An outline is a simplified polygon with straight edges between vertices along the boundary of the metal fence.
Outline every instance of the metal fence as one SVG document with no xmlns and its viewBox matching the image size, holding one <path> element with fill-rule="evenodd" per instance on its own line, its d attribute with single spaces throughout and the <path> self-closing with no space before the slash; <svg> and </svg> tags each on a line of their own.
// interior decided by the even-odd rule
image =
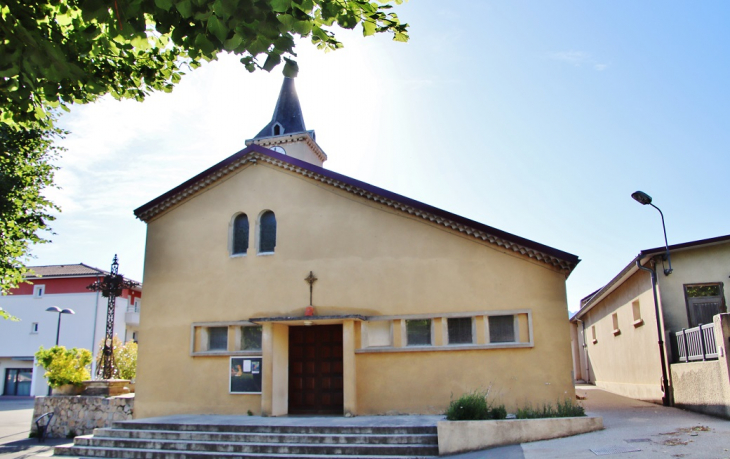
<svg viewBox="0 0 730 459">
<path fill-rule="evenodd" d="M 702 361 L 719 358 L 714 333 L 714 324 L 710 323 L 689 329 L 685 329 L 675 333 L 677 342 L 677 349 L 680 362 Z"/>
</svg>

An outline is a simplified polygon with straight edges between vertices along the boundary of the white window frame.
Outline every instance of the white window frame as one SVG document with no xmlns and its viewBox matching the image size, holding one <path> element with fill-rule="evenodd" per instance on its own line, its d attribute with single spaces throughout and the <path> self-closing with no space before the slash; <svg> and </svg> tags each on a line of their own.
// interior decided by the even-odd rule
<svg viewBox="0 0 730 459">
<path fill-rule="evenodd" d="M 35 284 L 33 288 L 33 298 L 35 299 L 39 299 L 43 298 L 46 289 L 45 288 L 45 284 Z"/>
</svg>

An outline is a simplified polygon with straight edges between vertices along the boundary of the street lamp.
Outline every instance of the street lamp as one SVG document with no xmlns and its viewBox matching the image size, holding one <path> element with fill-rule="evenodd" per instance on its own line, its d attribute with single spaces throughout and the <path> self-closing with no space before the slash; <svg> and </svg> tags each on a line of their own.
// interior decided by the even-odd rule
<svg viewBox="0 0 730 459">
<path fill-rule="evenodd" d="M 665 354 L 663 336 L 660 320 L 661 313 L 658 300 L 657 289 L 657 277 L 656 270 L 642 265 L 641 262 L 641 253 L 636 259 L 636 265 L 638 269 L 649 272 L 651 278 L 657 330 L 660 362 L 662 374 L 662 390 L 663 394 L 662 401 L 664 406 L 670 406 L 669 387 L 668 377 L 665 358 Z M 667 240 L 663 214 L 659 208 L 652 204 L 652 198 L 647 194 L 641 191 L 636 191 L 631 195 L 633 199 L 643 205 L 650 205 L 658 210 L 661 216 L 665 239 L 666 257 L 669 263 L 669 268 L 664 270 L 665 277 L 672 273 L 672 271 Z"/>
<path fill-rule="evenodd" d="M 665 277 L 672 273 L 673 270 L 671 265 L 671 261 L 667 238 L 666 234 L 666 230 L 663 213 L 659 208 L 652 203 L 652 198 L 647 194 L 641 191 L 637 191 L 632 193 L 631 197 L 638 202 L 643 205 L 649 205 L 653 207 L 659 211 L 661 217 L 665 241 L 666 252 L 665 256 L 668 262 L 669 267 L 664 269 Z"/>
<path fill-rule="evenodd" d="M 46 311 L 51 312 L 55 312 L 59 314 L 58 319 L 57 331 L 56 338 L 56 347 L 59 343 L 59 337 L 61 317 L 62 314 L 75 314 L 74 310 L 68 308 L 62 309 L 56 306 L 52 306 L 48 308 L 47 307 Z"/>
</svg>

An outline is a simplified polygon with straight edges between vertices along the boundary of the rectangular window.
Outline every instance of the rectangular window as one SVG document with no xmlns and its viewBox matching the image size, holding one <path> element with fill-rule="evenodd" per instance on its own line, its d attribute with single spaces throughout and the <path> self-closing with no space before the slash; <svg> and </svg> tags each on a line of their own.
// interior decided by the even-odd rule
<svg viewBox="0 0 730 459">
<path fill-rule="evenodd" d="M 596 332 L 595 325 L 593 325 L 592 327 L 591 325 L 592 339 L 592 343 L 595 344 L 597 343 Z"/>
<path fill-rule="evenodd" d="M 613 332 L 614 336 L 618 335 L 621 333 L 620 331 L 618 319 L 618 314 L 613 312 L 612 316 Z"/>
<path fill-rule="evenodd" d="M 640 304 L 639 300 L 637 300 L 632 302 L 633 323 L 634 327 L 637 327 L 643 325 L 643 320 L 641 316 L 641 313 Z"/>
<path fill-rule="evenodd" d="M 466 318 L 451 318 L 447 319 L 448 339 L 448 344 L 473 344 L 472 320 L 471 316 Z"/>
<path fill-rule="evenodd" d="M 33 322 L 31 328 L 31 333 L 33 334 L 37 334 L 38 332 L 39 325 L 37 322 Z"/>
<path fill-rule="evenodd" d="M 366 335 L 364 342 L 364 347 L 388 347 L 392 345 L 391 321 L 384 320 L 382 321 L 373 321 L 367 322 L 365 327 Z"/>
<path fill-rule="evenodd" d="M 431 336 L 431 319 L 421 319 L 417 320 L 406 320 L 407 342 L 407 346 L 432 345 Z"/>
<path fill-rule="evenodd" d="M 33 297 L 37 299 L 42 298 L 44 294 L 45 290 L 45 285 L 34 285 L 33 293 Z"/>
<path fill-rule="evenodd" d="M 713 316 L 728 311 L 724 302 L 723 283 L 708 283 L 706 284 L 684 285 L 687 311 L 688 316 L 689 328 L 693 328 L 701 324 L 713 323 Z"/>
<path fill-rule="evenodd" d="M 222 350 L 224 351 L 228 349 L 227 345 L 228 331 L 228 327 L 211 327 L 207 329 L 208 335 L 208 350 L 211 351 Z"/>
<path fill-rule="evenodd" d="M 261 350 L 262 346 L 262 326 L 245 326 L 241 328 L 241 350 L 248 351 L 256 351 Z"/>
<path fill-rule="evenodd" d="M 514 315 L 501 315 L 497 316 L 488 316 L 489 329 L 490 343 L 498 343 L 515 342 L 515 336 Z"/>
</svg>

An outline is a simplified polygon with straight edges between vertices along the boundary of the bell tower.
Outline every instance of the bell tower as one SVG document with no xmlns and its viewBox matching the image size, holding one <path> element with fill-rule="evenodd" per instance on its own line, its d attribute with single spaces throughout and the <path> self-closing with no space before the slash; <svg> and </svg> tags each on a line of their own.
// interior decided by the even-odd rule
<svg viewBox="0 0 730 459">
<path fill-rule="evenodd" d="M 252 139 L 246 140 L 246 145 L 256 144 L 282 154 L 322 167 L 327 156 L 316 142 L 315 130 L 306 130 L 299 100 L 297 94 L 293 78 L 285 78 L 283 82 L 271 121 Z"/>
</svg>

